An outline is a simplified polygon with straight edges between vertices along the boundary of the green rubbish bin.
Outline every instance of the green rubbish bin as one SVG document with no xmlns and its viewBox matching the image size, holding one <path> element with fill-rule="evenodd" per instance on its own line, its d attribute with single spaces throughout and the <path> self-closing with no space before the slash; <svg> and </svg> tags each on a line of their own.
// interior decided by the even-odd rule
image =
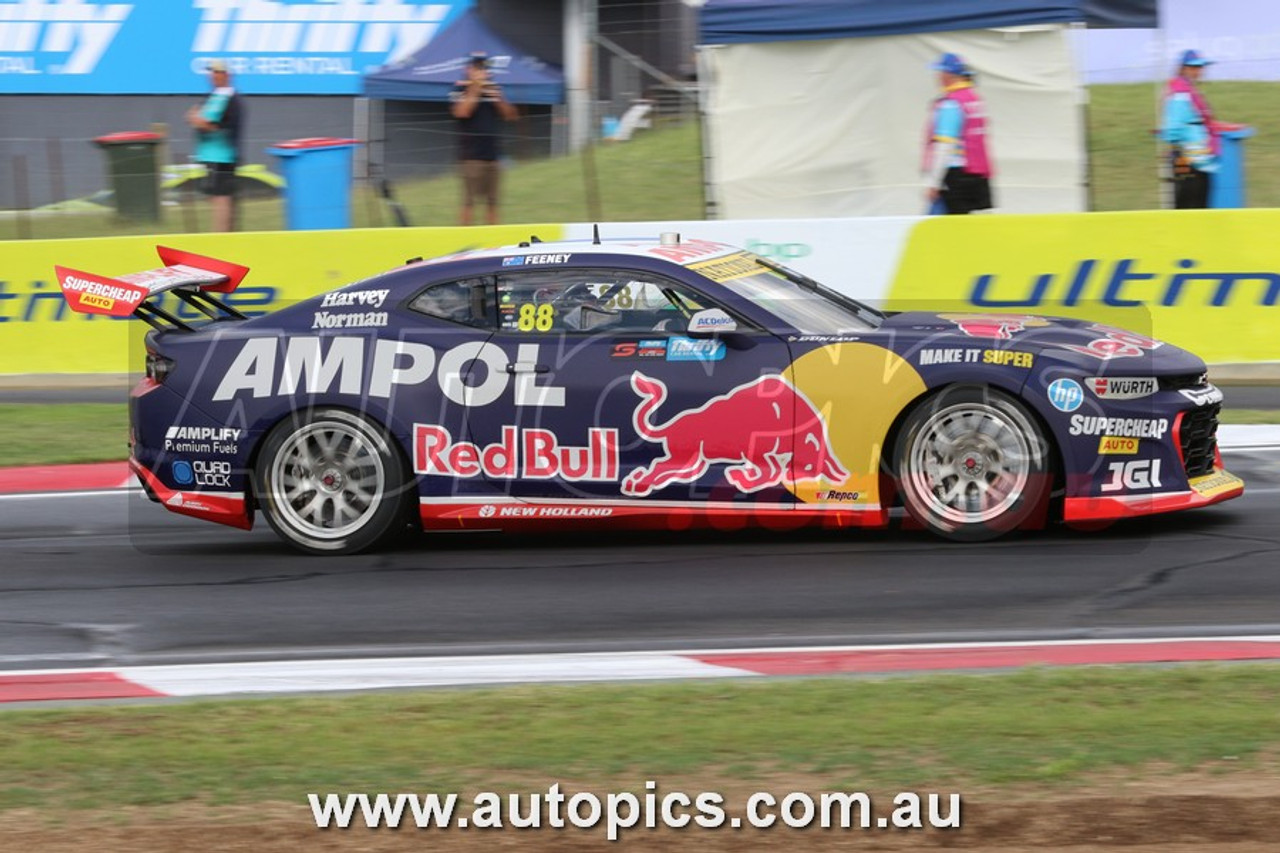
<svg viewBox="0 0 1280 853">
<path fill-rule="evenodd" d="M 133 220 L 155 222 L 160 220 L 158 148 L 164 137 L 160 134 L 147 131 L 132 131 L 108 134 L 92 140 L 106 153 L 118 215 Z"/>
</svg>

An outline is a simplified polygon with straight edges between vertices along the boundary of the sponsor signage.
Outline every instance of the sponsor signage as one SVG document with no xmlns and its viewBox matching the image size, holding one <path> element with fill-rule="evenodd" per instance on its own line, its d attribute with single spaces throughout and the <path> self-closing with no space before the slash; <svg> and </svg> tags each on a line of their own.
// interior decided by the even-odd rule
<svg viewBox="0 0 1280 853">
<path fill-rule="evenodd" d="M 588 428 L 586 446 L 567 445 L 551 430 L 503 426 L 501 440 L 482 447 L 469 441 L 456 441 L 448 429 L 438 425 L 415 424 L 413 436 L 414 469 L 416 473 L 463 478 L 484 477 L 494 479 L 558 479 L 569 482 L 616 481 L 619 475 L 618 433 L 616 429 Z"/>
<path fill-rule="evenodd" d="M 1139 451 L 1140 439 L 1133 437 L 1127 437 L 1104 435 L 1099 439 L 1098 455 L 1134 455 Z"/>
<path fill-rule="evenodd" d="M 1161 461 L 1157 459 L 1139 459 L 1125 462 L 1114 462 L 1109 465 L 1109 478 L 1099 487 L 1102 493 L 1153 489 L 1162 487 L 1160 476 Z"/>
<path fill-rule="evenodd" d="M 127 0 L 0 0 L 0 92 L 39 94 L 193 94 L 208 91 L 207 63 L 216 58 L 228 63 L 236 87 L 244 94 L 301 94 L 356 95 L 362 91 L 362 75 L 412 54 L 474 3 L 470 0 Z"/>
<path fill-rule="evenodd" d="M 513 374 L 507 370 L 513 363 L 538 364 L 539 344 L 519 344 L 513 361 L 501 347 L 487 342 L 468 342 L 440 352 L 428 345 L 409 341 L 347 337 L 292 336 L 284 340 L 273 336 L 245 339 L 213 395 L 214 402 L 232 400 L 242 396 L 263 397 L 330 393 L 388 398 L 396 386 L 411 386 L 434 381 L 446 398 L 462 406 L 482 406 L 492 404 L 513 384 L 515 406 L 564 407 L 565 388 L 537 382 L 546 375 L 523 372 Z M 479 384 L 467 385 L 462 379 L 472 361 L 481 362 L 487 367 Z"/>
<path fill-rule="evenodd" d="M 1161 439 L 1169 429 L 1168 419 L 1123 418 L 1080 415 L 1073 415 L 1070 420 L 1069 431 L 1070 435 L 1099 436 L 1105 435 L 1132 438 L 1146 438 Z"/>
<path fill-rule="evenodd" d="M 1144 398 L 1155 394 L 1158 389 L 1158 381 L 1152 377 L 1131 377 L 1127 378 L 1113 377 L 1094 377 L 1087 380 L 1087 385 L 1096 397 L 1100 399 L 1119 400 L 1128 400 Z"/>
<path fill-rule="evenodd" d="M 1179 393 L 1199 407 L 1200 406 L 1219 404 L 1223 402 L 1224 398 L 1222 391 L 1215 386 L 1209 385 L 1202 388 L 1181 389 Z"/>
<path fill-rule="evenodd" d="M 942 217 L 917 222 L 909 232 L 887 292 L 890 310 L 937 310 L 941 303 L 957 306 L 946 310 L 1040 314 L 1099 322 L 1188 349 L 1212 364 L 1275 360 L 1275 326 L 1280 315 L 1280 254 L 1273 239 L 1280 213 L 1272 210 L 1196 211 L 1189 217 L 1169 217 L 1165 211 L 1134 211 L 1121 214 L 1008 215 L 977 228 Z M 1080 341 L 1090 355 L 1105 360 L 1139 356 L 1152 347 L 1102 332 L 1094 341 Z"/>
<path fill-rule="evenodd" d="M 155 257 L 155 236 L 117 236 L 106 242 L 100 239 L 0 240 L 0 374 L 21 373 L 121 374 L 142 371 L 145 350 L 141 345 L 146 326 L 133 318 L 77 313 L 67 304 L 54 273 L 58 265 L 112 274 L 138 269 L 140 259 Z M 459 250 L 461 240 L 455 228 L 422 228 L 352 229 L 339 231 L 214 234 L 191 234 L 173 238 L 184 250 L 234 261 L 252 269 L 246 283 L 220 298 L 252 318 L 389 270 L 403 255 L 406 240 L 425 255 L 442 255 Z M 548 240 L 562 238 L 563 227 L 546 223 L 511 226 L 475 226 L 466 236 L 467 244 L 504 245 L 527 239 L 531 228 Z M 390 309 L 388 301 L 378 305 L 377 289 L 355 286 L 328 294 L 341 302 L 318 307 L 332 311 Z M 183 320 L 201 321 L 206 316 L 170 292 L 152 298 L 151 302 Z M 118 301 L 114 308 L 128 315 L 133 307 Z M 146 288 L 139 286 L 139 302 Z"/>
<path fill-rule="evenodd" d="M 1048 388 L 1047 395 L 1052 406 L 1059 411 L 1069 413 L 1079 409 L 1083 402 L 1084 396 L 1083 390 L 1077 381 L 1067 378 L 1060 378 L 1051 383 Z"/>
</svg>

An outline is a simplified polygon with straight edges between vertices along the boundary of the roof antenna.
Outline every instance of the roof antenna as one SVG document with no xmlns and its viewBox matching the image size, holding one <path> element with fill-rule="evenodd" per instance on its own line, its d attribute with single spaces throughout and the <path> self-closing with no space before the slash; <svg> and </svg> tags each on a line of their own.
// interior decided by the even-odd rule
<svg viewBox="0 0 1280 853">
<path fill-rule="evenodd" d="M 601 241 L 598 222 L 597 224 L 593 224 L 593 245 L 600 245 Z"/>
<path fill-rule="evenodd" d="M 536 235 L 531 235 L 530 239 L 530 243 L 542 243 L 543 241 Z"/>
</svg>

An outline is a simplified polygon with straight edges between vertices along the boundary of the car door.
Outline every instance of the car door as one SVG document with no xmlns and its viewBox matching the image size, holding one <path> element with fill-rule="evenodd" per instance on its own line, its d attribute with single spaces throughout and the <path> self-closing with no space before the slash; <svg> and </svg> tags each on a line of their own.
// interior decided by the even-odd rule
<svg viewBox="0 0 1280 853">
<path fill-rule="evenodd" d="M 392 369 L 399 371 L 420 369 L 436 373 L 436 381 L 405 386 L 392 400 L 391 418 L 409 431 L 408 443 L 422 498 L 440 503 L 461 502 L 489 497 L 494 485 L 479 474 L 479 463 L 466 452 L 467 420 L 473 409 L 482 410 L 486 400 L 500 396 L 510 379 L 500 362 L 501 353 L 490 345 L 498 317 L 493 297 L 494 279 L 490 276 L 472 276 L 430 284 L 410 298 L 405 306 L 419 321 L 401 329 L 399 345 L 408 355 Z"/>
<path fill-rule="evenodd" d="M 567 509 L 524 510 L 528 512 L 572 512 L 577 504 L 657 501 L 678 504 L 792 504 L 785 484 L 795 409 L 786 395 L 789 354 L 784 341 L 736 317 L 738 330 L 729 336 L 689 336 L 688 318 L 715 305 L 695 288 L 654 273 L 600 268 L 558 268 L 504 272 L 497 277 L 498 329 L 490 342 L 507 354 L 514 390 L 499 401 L 469 411 L 468 428 L 477 448 L 493 448 L 494 457 L 513 460 L 511 467 L 485 469 L 512 499 L 544 505 L 567 504 Z"/>
</svg>

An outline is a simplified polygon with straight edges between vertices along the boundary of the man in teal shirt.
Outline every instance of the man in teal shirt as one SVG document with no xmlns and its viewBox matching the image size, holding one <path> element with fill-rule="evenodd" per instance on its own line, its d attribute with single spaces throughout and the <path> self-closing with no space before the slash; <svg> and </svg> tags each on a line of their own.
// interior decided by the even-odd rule
<svg viewBox="0 0 1280 853">
<path fill-rule="evenodd" d="M 223 60 L 212 60 L 208 66 L 213 90 L 201 106 L 191 108 L 187 115 L 188 122 L 197 132 L 195 159 L 205 165 L 207 173 L 205 192 L 210 196 L 213 213 L 213 231 L 234 231 L 234 182 L 243 113 L 239 96 L 231 85 L 228 68 Z"/>
</svg>

